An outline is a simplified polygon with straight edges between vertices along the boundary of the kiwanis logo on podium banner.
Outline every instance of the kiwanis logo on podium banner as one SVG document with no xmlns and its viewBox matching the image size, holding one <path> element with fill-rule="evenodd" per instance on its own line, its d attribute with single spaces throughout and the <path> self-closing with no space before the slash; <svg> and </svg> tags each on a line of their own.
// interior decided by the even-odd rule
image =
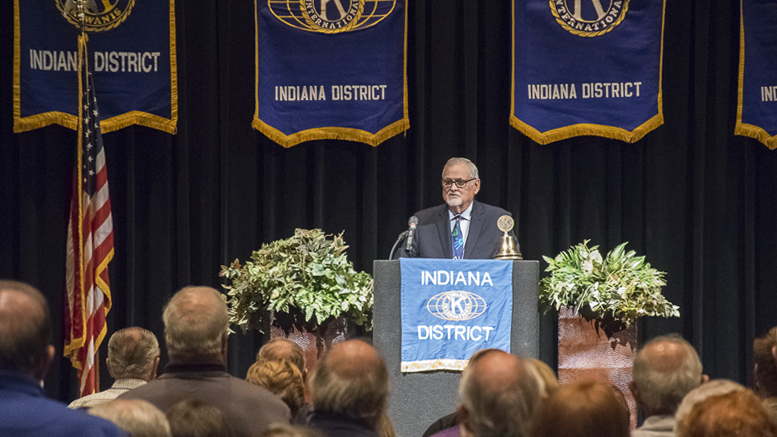
<svg viewBox="0 0 777 437">
<path fill-rule="evenodd" d="M 481 349 L 496 348 L 510 352 L 510 345 L 512 314 L 512 262 L 493 260 L 454 260 L 401 258 L 401 265 L 401 371 L 406 373 L 439 370 L 463 370 L 472 354 Z"/>
<path fill-rule="evenodd" d="M 305 141 L 324 139 L 338 139 L 362 142 L 375 146 L 409 128 L 406 68 L 406 0 L 256 0 L 256 108 L 252 126 L 283 147 L 290 147 Z"/>
<path fill-rule="evenodd" d="M 85 30 L 88 34 L 90 51 L 88 55 L 89 70 L 93 75 L 100 107 L 101 130 L 104 134 L 136 123 L 175 134 L 178 115 L 174 0 L 86 0 Z M 14 0 L 15 28 L 14 36 L 13 123 L 14 132 L 23 132 L 55 123 L 76 130 L 79 92 L 77 48 L 80 29 L 74 0 Z"/>
<path fill-rule="evenodd" d="M 652 1 L 622 0 L 513 0 L 513 75 L 511 125 L 542 145 L 576 136 L 594 135 L 630 142 L 635 142 L 663 123 L 661 77 L 664 0 Z"/>
<path fill-rule="evenodd" d="M 771 149 L 777 149 L 777 0 L 741 0 L 741 21 L 738 107 L 735 134 L 755 138 Z"/>
</svg>

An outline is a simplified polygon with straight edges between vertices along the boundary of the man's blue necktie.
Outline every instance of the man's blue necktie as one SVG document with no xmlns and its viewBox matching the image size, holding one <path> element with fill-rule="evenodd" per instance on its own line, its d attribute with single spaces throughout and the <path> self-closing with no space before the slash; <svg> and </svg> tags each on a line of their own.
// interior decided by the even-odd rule
<svg viewBox="0 0 777 437">
<path fill-rule="evenodd" d="M 460 225 L 461 216 L 459 214 L 453 218 L 456 222 L 451 234 L 452 244 L 452 255 L 453 259 L 462 259 L 464 254 L 464 242 L 462 233 Z"/>
</svg>

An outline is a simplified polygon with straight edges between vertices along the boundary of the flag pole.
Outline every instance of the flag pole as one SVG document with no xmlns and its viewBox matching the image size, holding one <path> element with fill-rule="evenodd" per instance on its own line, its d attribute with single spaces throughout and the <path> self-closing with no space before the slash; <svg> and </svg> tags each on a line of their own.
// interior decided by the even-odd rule
<svg viewBox="0 0 777 437">
<path fill-rule="evenodd" d="M 78 128 L 79 132 L 78 149 L 78 165 L 80 174 L 82 167 L 83 145 L 82 139 L 83 120 L 82 84 L 88 88 L 90 86 L 88 66 L 88 55 L 87 44 L 88 38 L 85 27 L 86 7 L 86 0 L 77 0 L 78 19 L 80 28 L 79 45 L 79 51 L 83 57 L 83 62 L 79 62 L 79 66 L 83 65 L 86 70 L 83 74 L 79 74 L 79 109 Z M 93 366 L 94 372 L 94 393 L 100 392 L 100 370 L 99 347 L 95 347 L 94 352 L 94 362 Z M 81 245 L 82 256 L 80 257 L 83 268 L 83 245 Z M 82 190 L 79 190 L 79 198 L 81 198 Z M 79 175 L 79 181 L 81 181 L 83 176 Z M 88 371 L 88 369 L 84 369 L 81 371 Z M 83 203 L 79 199 L 79 204 Z M 82 230 L 82 225 L 78 227 Z M 83 281 L 83 273 L 81 276 Z"/>
<path fill-rule="evenodd" d="M 78 40 L 79 66 L 78 128 L 77 158 L 79 177 L 79 187 L 78 191 L 79 203 L 79 217 L 83 217 L 81 183 L 83 176 L 81 173 L 82 169 L 83 145 L 83 86 L 89 87 L 88 76 L 88 71 L 80 71 L 81 68 L 87 68 L 87 61 L 88 63 L 86 44 L 87 39 L 85 27 L 85 0 L 76 0 L 77 11 L 80 33 Z M 95 349 L 94 382 L 94 393 L 99 392 L 99 362 L 98 351 Z M 82 255 L 79 258 L 81 265 L 81 289 L 83 293 L 84 288 L 83 243 L 78 244 Z M 79 226 L 79 241 L 83 242 L 83 226 Z M 81 372 L 89 372 L 85 362 Z M 83 379 L 79 377 L 79 382 Z M 87 80 L 83 79 L 87 76 Z"/>
</svg>

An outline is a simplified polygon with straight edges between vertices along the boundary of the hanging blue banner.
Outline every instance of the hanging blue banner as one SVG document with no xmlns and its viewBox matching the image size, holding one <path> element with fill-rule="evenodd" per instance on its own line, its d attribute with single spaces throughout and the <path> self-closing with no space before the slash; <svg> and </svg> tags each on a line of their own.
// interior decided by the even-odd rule
<svg viewBox="0 0 777 437">
<path fill-rule="evenodd" d="M 324 139 L 338 139 L 362 142 L 375 146 L 409 128 L 406 65 L 407 26 L 406 13 L 406 0 L 256 0 L 256 108 L 252 126 L 283 147 L 290 147 L 305 141 Z"/>
<path fill-rule="evenodd" d="M 96 99 L 100 102 L 101 129 L 104 134 L 136 123 L 175 134 L 178 115 L 174 0 L 141 1 L 131 0 L 92 1 L 86 0 L 85 28 L 89 39 L 88 63 L 94 78 Z M 14 0 L 15 25 L 14 44 L 14 120 L 14 132 L 22 132 L 57 123 L 75 130 L 77 123 L 79 89 L 77 53 L 80 25 L 76 17 L 75 2 L 63 0 Z"/>
<path fill-rule="evenodd" d="M 735 134 L 757 139 L 771 149 L 777 148 L 777 0 L 741 0 L 740 56 L 737 116 Z"/>
<path fill-rule="evenodd" d="M 630 142 L 635 142 L 663 123 L 661 85 L 663 30 L 665 1 L 623 0 L 513 0 L 513 77 L 511 125 L 538 143 L 545 144 L 577 136 L 594 135 Z"/>
<path fill-rule="evenodd" d="M 512 295 L 512 261 L 488 260 L 465 260 L 401 258 L 401 372 L 418 372 L 436 370 L 463 370 L 472 354 L 485 348 L 496 348 L 510 352 L 510 344 L 513 302 Z"/>
</svg>

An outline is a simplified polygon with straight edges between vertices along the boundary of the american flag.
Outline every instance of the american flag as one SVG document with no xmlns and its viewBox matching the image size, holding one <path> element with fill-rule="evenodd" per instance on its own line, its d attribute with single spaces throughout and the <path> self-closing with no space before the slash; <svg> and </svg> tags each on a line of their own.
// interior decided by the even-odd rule
<svg viewBox="0 0 777 437">
<path fill-rule="evenodd" d="M 111 207 L 108 188 L 107 173 L 102 137 L 100 132 L 99 113 L 95 96 L 92 76 L 88 69 L 86 43 L 83 37 L 79 39 L 79 106 L 78 129 L 78 162 L 75 171 L 67 238 L 67 287 L 65 323 L 66 333 L 64 354 L 78 371 L 81 397 L 93 393 L 100 384 L 95 380 L 95 359 L 96 353 L 106 333 L 106 316 L 111 307 L 111 296 L 107 266 L 114 254 Z"/>
</svg>

